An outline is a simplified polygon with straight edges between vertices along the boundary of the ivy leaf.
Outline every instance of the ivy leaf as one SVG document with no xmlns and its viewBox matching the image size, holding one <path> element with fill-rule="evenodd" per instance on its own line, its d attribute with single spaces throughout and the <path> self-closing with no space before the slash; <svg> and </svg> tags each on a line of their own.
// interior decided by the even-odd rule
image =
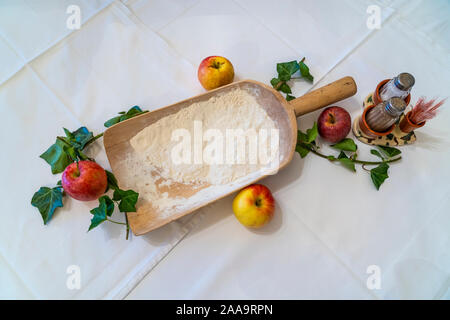
<svg viewBox="0 0 450 320">
<path fill-rule="evenodd" d="M 300 142 L 307 143 L 308 143 L 308 138 L 307 134 L 303 133 L 302 131 L 298 130 L 297 135 L 297 143 L 302 143 Z"/>
<path fill-rule="evenodd" d="M 335 144 L 330 146 L 332 147 L 339 150 L 346 151 L 354 152 L 357 150 L 357 146 L 354 141 L 350 138 L 346 138 Z"/>
<path fill-rule="evenodd" d="M 314 144 L 314 142 L 318 135 L 318 127 L 316 122 L 314 122 L 314 124 L 312 128 L 311 129 L 307 129 L 306 133 L 301 132 L 303 131 L 298 130 L 297 135 L 297 142 L 300 143 L 304 143 L 305 145 L 310 144 Z"/>
<path fill-rule="evenodd" d="M 378 166 L 377 167 L 370 170 L 371 178 L 373 183 L 377 189 L 378 191 L 380 187 L 388 177 L 388 170 L 389 166 L 387 163 L 383 163 Z"/>
<path fill-rule="evenodd" d="M 296 152 L 298 152 L 301 157 L 301 158 L 305 158 L 310 151 L 308 148 L 306 148 L 303 144 L 299 144 L 297 145 L 296 146 Z"/>
<path fill-rule="evenodd" d="M 43 219 L 44 224 L 47 224 L 51 219 L 57 207 L 63 207 L 62 199 L 63 195 L 60 187 L 51 188 L 45 187 L 41 187 L 33 196 L 30 204 L 38 209 Z"/>
<path fill-rule="evenodd" d="M 303 58 L 299 63 L 299 67 L 301 75 L 308 80 L 308 81 L 313 82 L 314 78 L 313 77 L 310 73 L 309 68 L 303 61 L 305 60 Z"/>
<path fill-rule="evenodd" d="M 342 150 L 337 158 L 341 164 L 345 167 L 354 172 L 356 172 L 356 170 L 354 162 L 350 159 L 347 156 Z"/>
<path fill-rule="evenodd" d="M 384 157 L 376 150 L 375 149 L 371 149 L 370 153 L 377 156 L 382 159 L 384 160 Z"/>
<path fill-rule="evenodd" d="M 312 128 L 307 130 L 306 132 L 307 140 L 306 142 L 310 143 L 314 141 L 317 137 L 318 133 L 318 127 L 316 122 L 315 121 Z"/>
<path fill-rule="evenodd" d="M 270 82 L 273 87 L 276 88 L 276 87 L 281 81 L 281 80 L 277 78 L 273 78 Z M 276 89 L 279 90 L 279 88 Z"/>
<path fill-rule="evenodd" d="M 71 158 L 72 162 L 77 161 L 78 157 L 78 149 L 74 149 L 76 148 L 70 146 L 70 147 L 64 144 L 63 148 L 66 154 Z"/>
<path fill-rule="evenodd" d="M 132 190 L 126 190 L 126 191 L 119 189 L 118 189 L 114 191 L 113 198 L 114 201 L 120 201 L 119 206 L 120 213 L 121 212 L 136 212 L 136 208 L 135 206 L 138 199 L 139 194 L 136 192 Z"/>
<path fill-rule="evenodd" d="M 99 206 L 89 211 L 93 214 L 93 218 L 91 219 L 91 223 L 89 227 L 88 231 L 96 227 L 103 222 L 107 220 L 107 217 L 110 217 L 114 211 L 114 202 L 107 196 L 103 196 L 99 198 Z"/>
<path fill-rule="evenodd" d="M 299 70 L 300 67 L 297 61 L 289 61 L 291 62 L 279 63 L 277 64 L 277 68 L 278 76 L 279 80 L 283 81 L 287 81 L 290 80 L 292 75 Z"/>
<path fill-rule="evenodd" d="M 286 99 L 288 101 L 295 100 L 293 99 L 297 98 L 291 95 L 287 94 Z"/>
<path fill-rule="evenodd" d="M 143 110 L 138 106 L 133 106 L 133 107 L 129 109 L 126 113 L 126 115 L 131 116 L 139 114 L 143 112 Z"/>
<path fill-rule="evenodd" d="M 86 127 L 80 127 L 75 131 L 70 134 L 71 138 L 70 139 L 70 144 L 71 144 L 77 149 L 78 149 L 82 150 L 85 146 L 88 141 L 93 138 L 93 132 L 89 131 Z M 66 134 L 67 136 L 67 131 Z"/>
<path fill-rule="evenodd" d="M 120 119 L 120 116 L 115 116 L 117 117 L 114 117 L 108 120 L 104 123 L 104 126 L 107 127 L 107 128 L 112 126 L 118 123 L 119 123 Z"/>
<path fill-rule="evenodd" d="M 52 173 L 55 174 L 63 172 L 66 167 L 71 163 L 75 161 L 79 158 L 86 161 L 87 157 L 81 151 L 93 137 L 93 133 L 89 131 L 86 127 L 81 127 L 72 132 L 65 128 L 63 129 L 67 137 L 57 137 L 56 142 L 45 151 L 45 152 L 39 156 L 46 161 L 51 167 Z"/>
<path fill-rule="evenodd" d="M 56 139 L 56 142 L 47 149 L 44 153 L 39 156 L 43 159 L 51 166 L 52 173 L 55 174 L 63 172 L 66 167 L 74 161 L 71 157 L 66 151 L 68 147 L 67 147 L 63 141 Z"/>
<path fill-rule="evenodd" d="M 287 83 L 282 83 L 280 87 L 279 86 L 279 91 L 284 92 L 282 93 L 290 94 L 292 93 L 291 89 Z"/>
<path fill-rule="evenodd" d="M 340 154 L 339 154 L 337 159 L 348 159 L 347 155 L 342 151 L 341 150 Z"/>
<path fill-rule="evenodd" d="M 115 190 L 119 189 L 117 180 L 112 172 L 105 170 L 106 171 L 107 179 L 108 184 L 106 192 L 111 188 L 111 189 Z"/>
<path fill-rule="evenodd" d="M 65 133 L 67 138 L 68 136 L 69 140 L 72 139 L 76 138 L 74 136 L 68 129 L 64 128 L 63 129 Z"/>
<path fill-rule="evenodd" d="M 114 117 L 106 121 L 104 124 L 105 127 L 109 127 L 113 125 L 126 120 L 142 114 L 148 112 L 148 110 L 143 111 L 139 106 L 134 106 L 131 108 L 126 112 L 125 111 L 119 112 L 119 116 Z"/>
<path fill-rule="evenodd" d="M 377 146 L 378 148 L 390 158 L 392 158 L 396 156 L 401 154 L 401 151 L 398 149 L 393 147 L 381 146 Z"/>
</svg>

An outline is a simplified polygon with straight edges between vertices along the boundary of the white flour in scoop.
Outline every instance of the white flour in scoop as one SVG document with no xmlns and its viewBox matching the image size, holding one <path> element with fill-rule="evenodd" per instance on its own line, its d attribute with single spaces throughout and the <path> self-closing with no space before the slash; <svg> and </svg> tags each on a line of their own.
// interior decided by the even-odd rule
<svg viewBox="0 0 450 320">
<path fill-rule="evenodd" d="M 265 129 L 270 133 L 262 141 L 260 135 L 258 143 L 270 145 L 271 129 L 276 129 L 274 122 L 251 94 L 241 89 L 236 89 L 214 97 L 206 101 L 194 103 L 176 113 L 163 118 L 143 129 L 129 141 L 134 151 L 129 157 L 125 166 L 127 172 L 123 172 L 126 177 L 125 181 L 133 181 L 133 185 L 126 186 L 136 190 L 144 200 L 149 202 L 160 211 L 170 208 L 182 206 L 185 210 L 187 198 L 175 197 L 171 198 L 167 192 L 162 192 L 166 186 L 170 186 L 174 183 L 188 184 L 191 188 L 196 188 L 200 190 L 188 198 L 192 205 L 197 201 L 202 201 L 206 198 L 211 197 L 211 187 L 218 187 L 232 183 L 253 173 L 258 173 L 264 166 L 258 163 L 249 165 L 250 152 L 247 139 L 245 151 L 245 164 L 226 164 L 226 130 L 231 129 L 253 130 Z M 195 163 L 194 130 L 194 121 L 201 121 L 203 134 L 210 129 L 220 130 L 223 137 L 223 154 L 224 164 Z M 172 140 L 172 134 L 176 129 L 186 129 L 191 135 L 191 164 L 175 164 L 172 157 L 172 149 L 180 144 L 180 140 Z M 214 139 L 202 141 L 201 150 L 205 150 Z"/>
</svg>

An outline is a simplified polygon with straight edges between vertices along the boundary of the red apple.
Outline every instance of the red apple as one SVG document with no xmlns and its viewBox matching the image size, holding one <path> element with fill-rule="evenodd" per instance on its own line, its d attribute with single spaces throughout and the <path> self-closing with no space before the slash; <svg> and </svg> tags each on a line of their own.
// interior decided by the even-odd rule
<svg viewBox="0 0 450 320">
<path fill-rule="evenodd" d="M 318 119 L 318 131 L 321 137 L 328 141 L 332 143 L 336 143 L 340 141 L 346 137 L 349 132 L 351 128 L 351 118 L 349 113 L 344 109 L 337 106 L 327 107 L 327 108 L 323 110 Z"/>
<path fill-rule="evenodd" d="M 211 56 L 204 59 L 200 64 L 198 70 L 198 78 L 203 87 L 207 90 L 214 89 L 232 82 L 234 77 L 234 70 L 233 66 L 229 60 L 223 57 L 219 56 Z"/>
<path fill-rule="evenodd" d="M 272 218 L 274 213 L 275 203 L 274 199 L 269 189 L 263 185 L 257 184 L 253 184 L 241 190 L 234 199 L 232 205 L 234 213 L 239 222 L 245 226 L 249 227 L 258 228 L 268 223 Z"/>
<path fill-rule="evenodd" d="M 89 201 L 97 199 L 106 191 L 107 185 L 107 178 L 105 170 L 98 164 L 92 161 L 79 161 L 78 164 L 75 162 L 66 167 L 62 175 L 62 185 L 65 192 L 70 196 L 75 199 L 83 201 Z"/>
</svg>

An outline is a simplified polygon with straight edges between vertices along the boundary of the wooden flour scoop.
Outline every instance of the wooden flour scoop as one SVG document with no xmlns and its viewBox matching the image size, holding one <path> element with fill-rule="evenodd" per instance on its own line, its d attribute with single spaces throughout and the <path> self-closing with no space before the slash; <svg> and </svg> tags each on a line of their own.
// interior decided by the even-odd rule
<svg viewBox="0 0 450 320">
<path fill-rule="evenodd" d="M 162 118 L 189 106 L 193 103 L 207 100 L 213 96 L 222 93 L 238 88 L 246 90 L 255 97 L 261 107 L 265 109 L 279 130 L 280 143 L 279 148 L 279 169 L 285 167 L 292 159 L 295 151 L 297 136 L 297 124 L 296 117 L 303 115 L 354 95 L 357 89 L 354 79 L 350 77 L 346 77 L 311 92 L 289 102 L 276 90 L 264 84 L 251 80 L 239 81 L 160 109 L 136 117 L 117 124 L 106 130 L 104 134 L 104 144 L 107 156 L 113 171 L 120 185 L 131 185 L 130 181 L 125 182 L 123 173 L 124 159 L 134 152 L 129 141 L 141 130 Z M 258 176 L 253 175 L 248 179 L 244 178 L 242 182 L 230 184 L 230 188 L 224 188 L 223 192 L 209 196 L 186 209 L 173 208 L 170 212 L 160 212 L 149 203 L 139 199 L 136 213 L 128 213 L 129 224 L 134 234 L 141 235 L 162 226 L 214 201 L 219 199 L 265 177 L 264 172 Z M 158 181 L 157 189 L 161 194 L 168 192 L 170 197 L 177 197 L 190 198 L 202 188 L 196 189 L 192 185 L 177 183 L 168 185 L 163 183 L 159 188 L 160 181 Z M 160 182 L 164 182 L 163 177 Z"/>
</svg>

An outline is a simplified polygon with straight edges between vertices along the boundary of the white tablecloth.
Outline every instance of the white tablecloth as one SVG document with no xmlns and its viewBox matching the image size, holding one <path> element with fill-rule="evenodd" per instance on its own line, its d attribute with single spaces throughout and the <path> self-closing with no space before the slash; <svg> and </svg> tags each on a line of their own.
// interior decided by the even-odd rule
<svg viewBox="0 0 450 320">
<path fill-rule="evenodd" d="M 69 200 L 45 228 L 38 211 L 29 204 L 32 194 L 42 185 L 52 185 L 58 178 L 51 175 L 48 165 L 37 156 L 50 145 L 63 126 L 74 129 L 83 124 L 100 133 L 104 121 L 117 112 L 137 104 L 147 109 L 154 109 L 202 92 L 196 77 L 196 67 L 203 57 L 215 54 L 226 56 L 235 66 L 237 79 L 251 78 L 267 83 L 275 74 L 275 63 L 305 56 L 316 81 L 313 86 L 299 80 L 293 87 L 296 96 L 346 75 L 352 75 L 358 83 L 358 95 L 339 103 L 355 117 L 361 112 L 362 100 L 379 81 L 404 71 L 416 75 L 413 102 L 420 95 L 446 97 L 450 80 L 449 1 L 343 1 L 171 0 L 124 1 L 0 1 L 0 113 L 4 122 L 0 132 L 2 151 L 0 161 L 2 223 L 0 227 L 0 298 L 194 298 L 437 298 L 450 298 L 450 188 L 449 107 L 445 106 L 440 115 L 418 131 L 418 143 L 402 149 L 405 159 L 391 166 L 390 177 L 377 193 L 363 169 L 355 174 L 312 155 L 303 160 L 297 155 L 287 168 L 262 182 L 273 191 L 277 204 L 274 221 L 261 231 L 251 231 L 241 226 L 232 214 L 230 196 L 183 219 L 144 236 L 125 241 L 123 227 L 106 224 L 88 233 L 89 211 L 97 202 L 83 203 Z M 71 3 L 81 6 L 83 24 L 79 31 L 65 28 L 66 9 Z M 367 7 L 374 4 L 380 6 L 382 18 L 381 30 L 366 28 Z M 66 285 L 68 265 L 79 265 L 82 277 L 81 290 L 69 290 Z M 381 271 L 381 289 L 371 290 L 366 286 L 369 265 L 377 265 Z M 91 151 L 102 165 L 109 167 L 100 141 Z M 319 111 L 299 119 L 300 129 L 310 128 Z M 361 159 L 371 157 L 368 146 L 359 145 Z"/>
</svg>

